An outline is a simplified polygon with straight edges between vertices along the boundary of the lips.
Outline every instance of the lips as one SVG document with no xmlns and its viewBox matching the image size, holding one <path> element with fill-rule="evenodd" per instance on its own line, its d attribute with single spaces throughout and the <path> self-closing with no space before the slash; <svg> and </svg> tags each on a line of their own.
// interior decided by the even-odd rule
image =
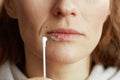
<svg viewBox="0 0 120 80">
<path fill-rule="evenodd" d="M 66 29 L 60 28 L 58 29 L 52 30 L 48 32 L 47 31 L 48 38 L 49 36 L 52 40 L 59 41 L 71 41 L 76 39 L 81 36 L 84 36 L 84 34 L 72 29 Z"/>
</svg>

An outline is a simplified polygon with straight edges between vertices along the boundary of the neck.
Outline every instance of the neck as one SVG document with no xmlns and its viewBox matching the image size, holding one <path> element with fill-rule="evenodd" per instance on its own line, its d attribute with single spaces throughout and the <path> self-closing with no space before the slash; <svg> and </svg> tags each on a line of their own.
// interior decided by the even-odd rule
<svg viewBox="0 0 120 80">
<path fill-rule="evenodd" d="M 54 79 L 55 80 L 87 80 L 85 79 L 89 76 L 90 66 L 90 57 L 87 57 L 75 63 L 71 64 L 64 64 L 52 63 L 47 61 L 47 77 L 50 78 Z M 38 58 L 35 58 L 38 56 L 28 54 L 28 55 L 26 54 L 27 57 L 26 58 L 26 73 L 28 77 L 42 77 L 43 75 L 42 59 Z"/>
<path fill-rule="evenodd" d="M 88 57 L 86 58 L 85 58 L 82 60 L 78 62 L 71 64 L 56 64 L 48 63 L 47 70 L 47 76 L 53 79 L 54 80 L 86 80 L 89 75 L 90 65 L 89 67 L 90 63 L 90 58 Z"/>
</svg>

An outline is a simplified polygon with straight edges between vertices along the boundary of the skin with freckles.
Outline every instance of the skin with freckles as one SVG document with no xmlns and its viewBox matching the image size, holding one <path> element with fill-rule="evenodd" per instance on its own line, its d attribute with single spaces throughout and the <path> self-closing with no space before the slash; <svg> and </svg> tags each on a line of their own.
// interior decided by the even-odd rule
<svg viewBox="0 0 120 80">
<path fill-rule="evenodd" d="M 5 2 L 8 3 L 11 7 L 12 8 L 7 8 L 10 7 L 6 5 L 6 6 L 9 16 L 18 20 L 20 32 L 23 42 L 24 42 L 26 59 L 26 75 L 31 78 L 34 77 L 39 76 L 37 77 L 42 77 L 42 45 L 41 40 L 42 36 L 47 36 L 48 38 L 46 50 L 47 58 L 47 77 L 49 77 L 56 80 L 82 80 L 86 79 L 89 73 L 90 67 L 90 55 L 95 48 L 99 42 L 102 33 L 103 25 L 106 19 L 110 12 L 110 0 L 15 0 L 11 1 L 9 0 Z M 76 73 L 76 75 L 72 74 Z M 52 38 L 54 37 L 55 39 Z M 77 70 L 78 72 L 75 71 Z"/>
</svg>

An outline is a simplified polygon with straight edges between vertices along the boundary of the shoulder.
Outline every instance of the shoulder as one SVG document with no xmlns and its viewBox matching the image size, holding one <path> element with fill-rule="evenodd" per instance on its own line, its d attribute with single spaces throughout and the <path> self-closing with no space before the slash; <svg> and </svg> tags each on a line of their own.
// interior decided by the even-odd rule
<svg viewBox="0 0 120 80">
<path fill-rule="evenodd" d="M 15 64 L 12 64 L 8 61 L 6 62 L 2 65 L 0 67 L 0 80 L 26 80 L 27 78 L 20 70 Z"/>
<path fill-rule="evenodd" d="M 115 67 L 109 67 L 105 69 L 103 65 L 96 65 L 93 69 L 88 79 L 89 80 L 99 80 L 97 79 L 102 80 L 120 80 L 120 70 L 116 70 L 118 69 Z"/>
<path fill-rule="evenodd" d="M 12 74 L 10 67 L 10 64 L 8 60 L 7 62 L 6 62 L 2 65 L 0 67 L 0 80 L 2 79 L 3 80 L 14 80 Z"/>
</svg>

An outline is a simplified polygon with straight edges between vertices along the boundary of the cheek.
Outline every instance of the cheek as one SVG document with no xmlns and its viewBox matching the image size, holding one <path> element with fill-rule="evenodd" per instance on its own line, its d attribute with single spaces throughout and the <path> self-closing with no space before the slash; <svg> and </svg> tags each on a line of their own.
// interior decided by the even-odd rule
<svg viewBox="0 0 120 80">
<path fill-rule="evenodd" d="M 16 0 L 17 6 L 18 20 L 19 24 L 20 32 L 22 38 L 24 42 L 27 47 L 29 46 L 31 50 L 40 50 L 37 48 L 41 48 L 38 46 L 41 44 L 40 39 L 41 41 L 41 36 L 44 35 L 39 33 L 47 18 L 48 15 L 49 17 L 50 4 L 46 5 L 43 4 L 43 2 L 40 3 L 40 1 L 43 1 L 45 0 L 39 0 L 39 1 L 33 0 L 20 0 L 17 2 Z M 25 4 L 26 3 L 28 4 Z"/>
<path fill-rule="evenodd" d="M 100 37 L 102 33 L 103 26 L 109 14 L 109 6 L 105 5 L 103 5 L 97 8 L 93 11 L 94 13 L 94 15 L 92 15 L 92 21 L 91 19 L 92 23 L 91 21 L 93 28 L 94 31 L 92 33 L 96 36 L 97 36 L 97 32 Z"/>
<path fill-rule="evenodd" d="M 95 5 L 88 5 L 88 6 L 84 8 L 83 13 L 85 18 L 86 26 L 86 31 L 88 38 L 89 42 L 88 40 L 89 44 L 90 44 L 94 46 L 97 45 L 101 37 L 103 27 L 104 23 L 106 20 L 109 13 L 109 8 L 110 6 L 109 1 L 108 3 L 107 0 L 106 0 L 107 1 L 105 2 L 98 5 L 97 4 Z"/>
<path fill-rule="evenodd" d="M 110 0 L 103 0 L 105 1 L 101 0 L 101 3 L 95 5 L 91 5 L 90 7 L 90 5 L 88 6 L 89 8 L 88 10 L 87 8 L 84 14 L 85 17 L 86 15 L 86 20 L 89 26 L 90 26 L 92 27 L 88 27 L 91 28 L 91 30 L 93 30 L 94 35 L 95 33 L 99 33 L 99 35 L 102 31 L 103 25 L 107 18 L 110 12 Z"/>
<path fill-rule="evenodd" d="M 25 5 L 26 4 L 19 4 L 20 8 L 19 6 L 17 10 L 18 10 L 18 17 L 19 19 L 18 20 L 24 24 L 29 25 L 28 27 L 30 28 L 30 26 L 35 26 L 32 28 L 36 28 L 34 27 L 38 25 L 38 22 L 40 27 L 42 24 L 46 19 L 48 15 L 49 10 L 49 6 L 44 7 L 43 5 L 38 3 L 39 4 L 35 3 L 35 0 L 32 4 L 32 2 L 30 3 L 29 1 L 29 3 Z"/>
<path fill-rule="evenodd" d="M 109 13 L 110 11 L 109 12 L 110 8 L 109 10 L 110 6 L 110 0 L 100 0 L 94 1 L 96 0 L 90 0 L 95 2 L 89 3 L 91 2 L 87 3 L 87 1 L 84 1 L 82 5 L 81 3 L 81 9 L 80 9 L 82 14 L 87 21 L 95 22 L 98 21 L 104 21 L 104 20 Z"/>
<path fill-rule="evenodd" d="M 48 0 L 38 0 L 40 1 L 32 0 L 21 0 L 15 3 L 19 4 L 17 6 L 18 20 L 19 22 L 21 35 L 22 37 L 30 39 L 32 37 L 34 37 L 36 39 L 34 36 L 37 36 L 38 38 L 39 34 L 39 33 L 46 20 L 49 15 L 49 12 L 51 4 L 49 1 L 49 4 L 45 4 L 47 5 L 43 4 L 47 2 L 44 2 Z M 25 4 L 26 3 L 28 4 Z"/>
</svg>

